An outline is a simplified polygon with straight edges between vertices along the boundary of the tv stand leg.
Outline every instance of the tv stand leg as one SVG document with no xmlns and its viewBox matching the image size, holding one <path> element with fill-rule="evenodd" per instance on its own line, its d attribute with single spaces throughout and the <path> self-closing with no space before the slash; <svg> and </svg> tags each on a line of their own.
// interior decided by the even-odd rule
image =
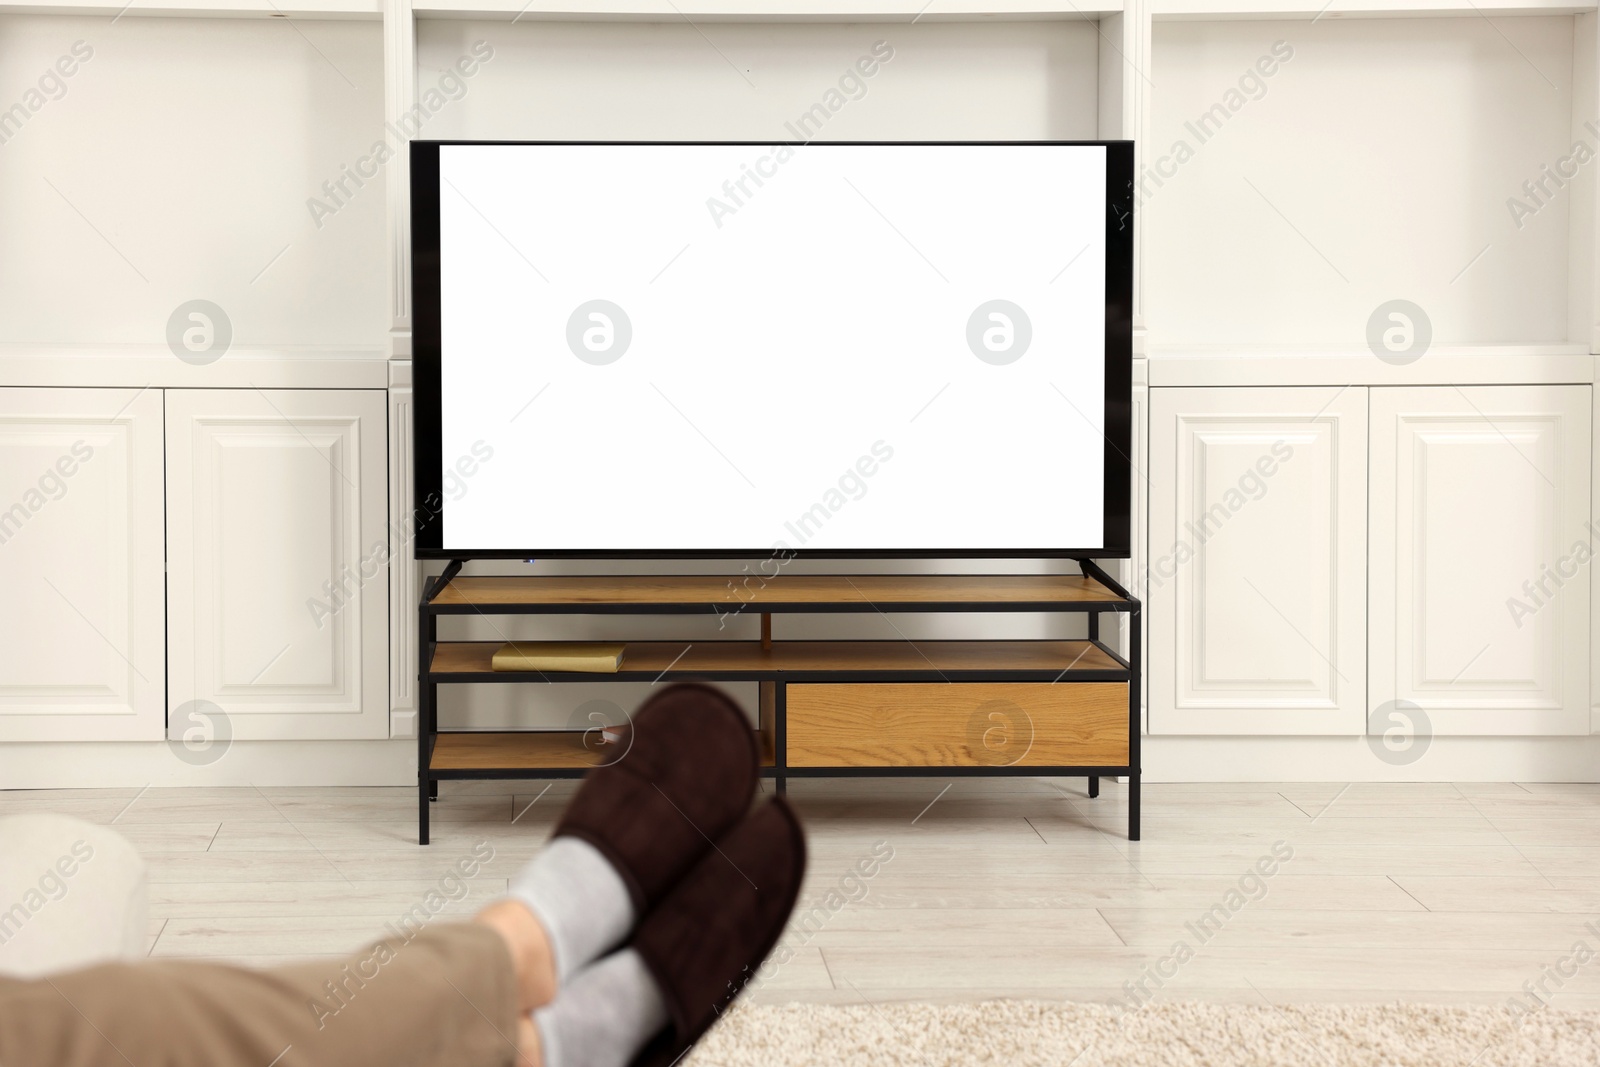
<svg viewBox="0 0 1600 1067">
<path fill-rule="evenodd" d="M 1131 674 L 1129 690 L 1129 771 L 1127 779 L 1128 839 L 1134 842 L 1140 840 L 1140 794 L 1142 770 L 1142 746 L 1143 720 L 1141 704 L 1143 663 L 1142 658 L 1142 618 L 1140 609 L 1136 607 L 1130 612 L 1128 633 Z"/>
<path fill-rule="evenodd" d="M 780 775 L 775 777 L 775 790 L 778 795 L 786 795 L 787 789 L 786 777 Z"/>
<path fill-rule="evenodd" d="M 1140 775 L 1138 769 L 1134 767 L 1128 777 L 1128 809 L 1129 823 L 1128 840 L 1137 842 L 1140 838 Z"/>
<path fill-rule="evenodd" d="M 430 782 L 428 794 L 430 802 L 439 800 L 439 783 L 436 779 Z"/>
<path fill-rule="evenodd" d="M 1087 780 L 1088 797 L 1093 798 L 1098 798 L 1100 791 L 1100 781 L 1098 776 L 1089 776 Z"/>
</svg>

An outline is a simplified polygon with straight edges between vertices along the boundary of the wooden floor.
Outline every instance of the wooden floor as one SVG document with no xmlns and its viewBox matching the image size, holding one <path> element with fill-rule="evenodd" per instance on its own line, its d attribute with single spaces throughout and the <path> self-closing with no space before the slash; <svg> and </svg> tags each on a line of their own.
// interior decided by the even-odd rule
<svg viewBox="0 0 1600 1067">
<path fill-rule="evenodd" d="M 1096 801 L 1086 798 L 1083 780 L 902 780 L 797 782 L 790 789 L 808 822 L 812 855 L 804 903 L 821 904 L 808 934 L 791 929 L 794 957 L 754 994 L 763 1001 L 965 1000 L 995 996 L 1112 1000 L 1139 986 L 1164 999 L 1294 1002 L 1393 1000 L 1498 1004 L 1541 980 L 1557 1006 L 1600 1008 L 1600 785 L 1153 785 L 1145 787 L 1145 841 L 1125 840 L 1123 789 L 1110 782 Z M 352 949 L 436 888 L 449 867 L 486 841 L 495 855 L 448 910 L 464 915 L 505 890 L 506 879 L 545 839 L 572 783 L 449 783 L 433 814 L 434 844 L 417 847 L 414 792 L 407 789 L 127 789 L 0 792 L 0 814 L 52 810 L 116 826 L 150 861 L 152 956 L 224 958 L 261 964 Z M 1568 978 L 1555 970 L 1581 940 L 1598 955 Z M 892 849 L 892 857 L 864 884 L 847 878 L 859 862 Z M 1249 875 L 1276 844 L 1289 858 L 1268 879 Z M 829 912 L 829 890 L 858 899 Z"/>
</svg>

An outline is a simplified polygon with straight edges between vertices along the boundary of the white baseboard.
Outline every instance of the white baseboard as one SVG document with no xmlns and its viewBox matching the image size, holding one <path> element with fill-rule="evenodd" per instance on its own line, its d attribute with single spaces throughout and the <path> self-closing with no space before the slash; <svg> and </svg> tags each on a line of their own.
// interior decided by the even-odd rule
<svg viewBox="0 0 1600 1067">
<path fill-rule="evenodd" d="M 196 767 L 177 758 L 166 742 L 53 742 L 0 744 L 0 787 L 12 789 L 171 786 L 415 786 L 417 745 L 402 740 L 376 741 L 237 741 L 217 761 Z"/>
<path fill-rule="evenodd" d="M 1145 782 L 1438 782 L 1461 781 L 1600 782 L 1600 735 L 1546 737 L 1434 737 L 1418 759 L 1408 764 L 1392 764 L 1377 758 L 1364 737 L 1298 737 L 1146 736 L 1143 740 L 1143 773 Z"/>
<path fill-rule="evenodd" d="M 1529 738 L 1434 738 L 1423 755 L 1411 764 L 1391 765 L 1376 758 L 1363 738 L 1153 737 L 1143 738 L 1145 782 L 1392 782 L 1467 781 L 1600 782 L 1600 736 Z M 396 738 L 388 741 L 236 741 L 218 761 L 194 767 L 176 758 L 165 742 L 87 742 L 9 743 L 0 745 L 0 788 L 59 788 L 171 786 L 410 786 L 416 783 L 414 742 Z"/>
</svg>

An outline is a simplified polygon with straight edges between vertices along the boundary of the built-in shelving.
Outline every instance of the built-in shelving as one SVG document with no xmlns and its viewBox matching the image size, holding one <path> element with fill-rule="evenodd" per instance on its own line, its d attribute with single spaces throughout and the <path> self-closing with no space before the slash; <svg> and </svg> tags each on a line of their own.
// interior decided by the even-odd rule
<svg viewBox="0 0 1600 1067">
<path fill-rule="evenodd" d="M 434 0 L 387 8 L 381 0 L 31 0 L 0 4 L 0 16 L 15 19 L 0 61 L 21 71 L 50 62 L 55 39 L 80 32 L 63 21 L 29 48 L 30 23 L 108 15 L 119 40 L 68 86 L 73 102 L 41 111 L 6 145 L 19 165 L 0 189 L 13 204 L 29 202 L 15 183 L 55 177 L 72 210 L 115 244 L 78 257 L 90 285 L 131 289 L 77 318 L 87 332 L 104 316 L 117 323 L 79 341 L 147 341 L 160 323 L 131 324 L 137 302 L 178 303 L 143 291 L 157 273 L 178 292 L 224 289 L 249 340 L 331 346 L 353 341 L 408 355 L 405 173 L 396 161 L 337 203 L 337 215 L 312 218 L 309 206 L 366 153 L 386 129 L 481 39 L 496 56 L 417 131 L 425 137 L 786 137 L 783 120 L 827 88 L 824 65 L 850 45 L 850 24 L 882 24 L 899 57 L 828 127 L 826 137 L 1134 137 L 1139 139 L 1142 188 L 1136 342 L 1155 351 L 1205 346 L 1361 347 L 1366 314 L 1391 297 L 1413 300 L 1429 312 L 1438 344 L 1475 349 L 1591 345 L 1595 331 L 1595 182 L 1586 169 L 1550 196 L 1534 200 L 1522 189 L 1561 159 L 1600 117 L 1594 0 L 1152 0 L 1135 14 L 1120 0 Z M 263 283 L 169 262 L 120 201 L 71 184 L 85 146 L 115 144 L 92 116 L 106 111 L 93 78 L 139 86 L 147 56 L 189 91 L 117 104 L 140 111 L 146 136 L 237 126 L 305 161 L 293 192 L 256 189 L 247 169 L 208 184 L 236 184 L 257 210 L 227 228 L 234 237 L 281 215 L 283 239 L 259 240 Z M 300 52 L 301 75 L 330 83 L 305 97 L 280 87 L 282 62 L 258 41 L 211 28 L 126 36 L 133 22 L 191 23 L 241 19 L 288 21 L 282 38 Z M 278 316 L 284 336 L 260 337 L 268 290 L 289 273 L 298 298 Z M 1295 51 L 1255 88 L 1232 92 L 1279 40 Z M 364 46 L 311 24 L 385 20 Z M 12 341 L 28 339 L 30 300 L 23 280 Z M 22 219 L 6 229 L 22 251 L 43 239 Z M 257 116 L 238 86 L 250 83 L 280 121 Z M 1078 27 L 1015 37 L 1007 22 Z M 350 289 L 336 311 L 319 298 L 334 286 Z M 1538 210 L 1514 220 L 1506 202 L 1518 197 Z M 777 42 L 771 24 L 803 24 Z M 1193 158 L 1166 159 L 1186 139 Z M 224 70 L 201 57 L 229 54 Z"/>
<path fill-rule="evenodd" d="M 14 73 L 9 109 L 81 39 L 95 56 L 0 134 L 0 386 L 378 389 L 391 382 L 385 357 L 410 355 L 407 174 L 399 154 L 358 183 L 344 176 L 381 142 L 399 152 L 395 122 L 434 91 L 420 137 L 788 140 L 787 122 L 816 105 L 874 40 L 892 42 L 896 57 L 828 119 L 827 139 L 1136 138 L 1141 168 L 1136 309 L 1135 420 L 1151 387 L 1581 385 L 1595 381 L 1597 160 L 1557 185 L 1544 176 L 1583 142 L 1600 155 L 1600 17 L 1595 0 L 1150 0 L 424 0 L 410 5 L 374 0 L 34 0 L 0 3 L 0 68 Z M 217 301 L 230 315 L 236 338 L 225 359 L 200 367 L 174 359 L 163 337 L 172 310 L 195 297 Z M 1416 363 L 1376 359 L 1366 340 L 1369 315 L 1391 298 L 1414 301 L 1429 314 L 1434 342 Z M 397 388 L 390 427 L 392 517 L 408 522 L 407 392 Z M 416 682 L 415 589 L 395 594 L 395 694 Z M 736 671 L 801 651 L 706 643 L 689 650 L 683 663 Z M 656 620 L 631 661 L 639 672 L 684 648 L 697 622 Z M 564 723 L 563 686 L 539 685 L 501 722 Z M 488 645 L 446 641 L 433 669 L 481 665 Z M 486 737 L 444 732 L 435 759 L 462 758 Z M 701 594 L 707 619 L 742 602 L 725 584 Z M 574 603 L 560 633 L 609 637 Z M 450 73 L 482 41 L 494 54 L 458 82 Z M 1280 40 L 1294 50 L 1257 81 L 1249 77 Z M 870 248 L 841 255 L 841 277 L 870 266 Z M 854 606 L 863 634 L 883 604 L 868 595 Z M 1136 421 L 1134 467 L 1152 474 L 1142 426 Z M 541 766 L 552 739 L 531 735 L 527 766 Z M 474 708 L 451 706 L 449 725 L 472 727 Z M 795 635 L 823 632 L 816 617 L 792 623 Z M 481 618 L 451 636 L 491 636 Z M 1179 163 L 1167 158 L 1181 139 L 1193 150 Z M 739 618 L 720 637 L 752 632 Z M 464 601 L 462 616 L 495 609 Z M 1039 657 L 1057 663 L 1072 644 Z M 339 210 L 313 216 L 317 199 Z"/>
</svg>

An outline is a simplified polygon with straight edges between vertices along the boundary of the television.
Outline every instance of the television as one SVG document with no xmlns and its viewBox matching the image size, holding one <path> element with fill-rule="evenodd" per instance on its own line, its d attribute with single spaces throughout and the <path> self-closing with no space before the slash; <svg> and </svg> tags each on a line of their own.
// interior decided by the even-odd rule
<svg viewBox="0 0 1600 1067">
<path fill-rule="evenodd" d="M 1132 142 L 413 142 L 411 148 L 415 553 L 418 558 L 1036 557 L 1117 558 L 1129 555 L 1133 153 Z"/>
</svg>

